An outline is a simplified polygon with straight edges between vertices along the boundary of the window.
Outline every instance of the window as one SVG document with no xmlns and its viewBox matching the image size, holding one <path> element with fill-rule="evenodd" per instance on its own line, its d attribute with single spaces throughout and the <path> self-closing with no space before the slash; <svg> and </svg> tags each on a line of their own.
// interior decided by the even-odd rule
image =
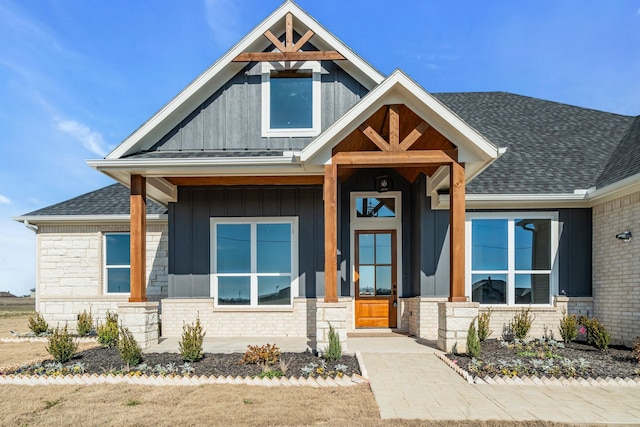
<svg viewBox="0 0 640 427">
<path fill-rule="evenodd" d="M 130 293 L 130 237 L 129 233 L 109 233 L 104 235 L 104 255 L 105 263 L 104 277 L 106 293 Z"/>
<path fill-rule="evenodd" d="M 301 67 L 294 69 L 287 69 L 278 63 L 263 63 L 262 78 L 262 137 L 293 136 L 317 136 L 320 132 L 320 91 L 321 87 L 320 74 L 320 65 L 316 62 L 304 62 Z"/>
<path fill-rule="evenodd" d="M 292 298 L 298 294 L 297 283 L 297 220 L 293 218 L 261 218 L 259 219 L 212 219 L 212 292 L 217 306 L 291 306 Z"/>
<path fill-rule="evenodd" d="M 554 264 L 558 238 L 557 227 L 557 214 L 553 213 L 487 213 L 468 214 L 467 226 L 468 256 L 468 280 L 472 301 L 484 304 L 550 304 L 552 294 L 557 287 L 555 283 Z"/>
</svg>

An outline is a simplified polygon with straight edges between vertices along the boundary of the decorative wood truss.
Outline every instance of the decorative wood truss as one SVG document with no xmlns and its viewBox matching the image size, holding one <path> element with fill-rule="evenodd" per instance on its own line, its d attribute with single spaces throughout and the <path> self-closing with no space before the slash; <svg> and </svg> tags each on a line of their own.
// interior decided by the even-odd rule
<svg viewBox="0 0 640 427">
<path fill-rule="evenodd" d="M 268 52 L 243 52 L 233 59 L 233 62 L 264 62 L 295 61 L 345 60 L 343 55 L 336 51 L 302 51 L 301 49 L 315 34 L 312 30 L 308 30 L 295 44 L 293 41 L 293 16 L 290 12 L 285 15 L 285 40 L 283 44 L 269 29 L 264 33 L 265 37 L 271 42 L 278 51 Z"/>
</svg>

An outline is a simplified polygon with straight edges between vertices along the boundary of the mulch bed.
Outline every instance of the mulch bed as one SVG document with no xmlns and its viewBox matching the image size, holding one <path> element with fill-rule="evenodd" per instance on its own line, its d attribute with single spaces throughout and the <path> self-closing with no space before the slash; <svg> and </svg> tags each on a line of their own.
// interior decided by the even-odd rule
<svg viewBox="0 0 640 427">
<path fill-rule="evenodd" d="M 190 364 L 193 370 L 189 375 L 207 376 L 255 377 L 263 371 L 259 365 L 247 364 L 241 364 L 242 353 L 220 354 L 206 353 L 203 359 Z M 301 353 L 291 353 L 283 352 L 279 358 L 287 360 L 287 369 L 284 376 L 289 377 L 309 377 L 301 369 L 312 364 L 316 365 L 313 376 L 322 376 L 333 371 L 335 377 L 335 365 L 340 364 L 348 366 L 344 375 L 361 374 L 356 357 L 343 355 L 338 362 L 327 362 L 325 372 L 316 372 L 322 365 L 323 359 L 309 352 Z M 79 362 L 84 366 L 84 373 L 93 374 L 124 373 L 128 370 L 117 349 L 97 347 L 80 352 L 69 362 L 63 365 L 69 366 Z M 165 375 L 181 375 L 184 362 L 178 353 L 143 353 L 143 359 L 142 363 L 148 366 L 147 374 L 158 373 L 158 368 L 152 373 L 152 369 L 159 366 L 165 369 Z M 167 366 L 174 366 L 175 372 L 167 371 Z M 42 366 L 54 360 L 41 362 Z M 276 364 L 271 368 L 279 369 L 280 365 Z M 131 367 L 130 371 L 136 371 L 136 367 Z M 21 369 L 25 373 L 31 370 Z"/>
<path fill-rule="evenodd" d="M 487 376 L 502 375 L 523 377 L 528 376 L 534 376 L 588 378 L 640 378 L 640 365 L 629 348 L 620 346 L 610 346 L 607 351 L 602 351 L 583 342 L 572 342 L 565 344 L 564 348 L 551 346 L 552 357 L 544 353 L 544 347 L 536 346 L 533 352 L 539 354 L 531 355 L 530 346 L 528 355 L 522 354 L 528 350 L 522 347 L 518 348 L 503 346 L 500 340 L 492 339 L 483 341 L 480 355 L 477 359 L 481 361 L 482 367 L 478 372 L 474 372 L 474 365 L 469 356 L 457 354 L 446 354 L 447 358 L 471 374 L 482 377 Z M 537 360 L 541 364 L 548 363 L 549 359 L 553 359 L 553 365 L 558 371 L 554 376 L 531 365 L 531 360 Z M 571 375 L 563 364 L 565 360 L 574 361 L 576 372 Z M 516 358 L 523 362 L 524 367 L 520 368 L 512 363 Z M 584 369 L 577 369 L 578 365 L 583 365 Z"/>
</svg>

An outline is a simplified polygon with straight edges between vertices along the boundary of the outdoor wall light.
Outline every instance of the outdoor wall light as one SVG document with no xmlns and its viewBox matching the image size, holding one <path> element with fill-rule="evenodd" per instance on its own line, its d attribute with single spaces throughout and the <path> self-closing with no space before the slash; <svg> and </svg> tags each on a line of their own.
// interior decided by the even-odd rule
<svg viewBox="0 0 640 427">
<path fill-rule="evenodd" d="M 625 243 L 627 243 L 631 240 L 632 236 L 632 234 L 630 230 L 626 230 L 626 231 L 616 234 L 616 239 L 620 240 Z"/>
<path fill-rule="evenodd" d="M 390 190 L 392 185 L 390 178 L 386 175 L 383 176 L 378 176 L 375 178 L 376 190 L 379 192 L 386 192 Z"/>
</svg>

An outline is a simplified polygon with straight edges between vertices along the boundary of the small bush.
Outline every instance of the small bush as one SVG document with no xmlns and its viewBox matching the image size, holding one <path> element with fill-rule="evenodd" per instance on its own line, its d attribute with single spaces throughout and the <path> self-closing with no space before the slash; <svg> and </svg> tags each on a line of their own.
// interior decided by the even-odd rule
<svg viewBox="0 0 640 427">
<path fill-rule="evenodd" d="M 78 345 L 74 341 L 67 329 L 67 324 L 64 328 L 56 327 L 48 338 L 48 344 L 46 348 L 47 352 L 58 362 L 65 363 L 72 359 L 78 349 Z"/>
<path fill-rule="evenodd" d="M 481 350 L 481 346 L 480 341 L 478 335 L 476 331 L 475 322 L 475 318 L 471 323 L 468 330 L 466 345 L 467 349 L 466 348 L 467 355 L 473 358 L 477 358 L 479 355 Z"/>
<path fill-rule="evenodd" d="M 119 329 L 119 335 L 117 347 L 121 357 L 128 366 L 134 366 L 139 364 L 142 360 L 142 350 L 137 342 L 128 328 L 121 326 Z"/>
<path fill-rule="evenodd" d="M 577 338 L 578 334 L 578 323 L 577 316 L 574 314 L 569 315 L 563 309 L 563 316 L 561 320 L 560 319 L 559 331 L 562 338 L 563 342 L 567 343 L 573 341 Z"/>
<path fill-rule="evenodd" d="M 340 360 L 342 353 L 341 342 L 338 333 L 336 333 L 333 327 L 329 324 L 329 331 L 328 336 L 329 340 L 329 344 L 326 348 L 322 356 L 325 360 L 333 362 Z"/>
<path fill-rule="evenodd" d="M 80 337 L 86 336 L 92 331 L 93 327 L 93 317 L 90 312 L 88 314 L 85 309 L 81 314 L 78 315 L 77 328 L 77 332 Z"/>
<path fill-rule="evenodd" d="M 479 313 L 478 320 L 478 328 L 477 326 L 478 334 L 478 338 L 481 343 L 483 341 L 490 336 L 493 331 L 489 328 L 491 316 L 493 312 L 493 308 L 488 308 L 487 312 Z"/>
<path fill-rule="evenodd" d="M 34 315 L 30 316 L 28 320 L 30 329 L 34 334 L 39 335 L 43 333 L 46 333 L 49 329 L 48 323 L 44 319 L 38 311 Z"/>
<path fill-rule="evenodd" d="M 529 333 L 533 322 L 535 318 L 530 312 L 530 307 L 526 307 L 521 309 L 514 317 L 511 321 L 509 325 L 510 328 L 513 332 L 514 337 L 517 339 L 525 339 Z"/>
<path fill-rule="evenodd" d="M 272 365 L 278 362 L 281 353 L 279 348 L 274 344 L 268 344 L 261 346 L 253 346 L 249 345 L 243 356 L 241 363 L 244 364 L 251 364 Z"/>
<path fill-rule="evenodd" d="M 603 324 L 599 320 L 595 318 L 587 319 L 583 319 L 583 324 L 587 331 L 587 342 L 592 345 L 603 351 L 607 350 L 610 343 L 611 337 Z"/>
<path fill-rule="evenodd" d="M 635 342 L 633 350 L 633 354 L 639 364 L 640 362 L 640 339 L 639 339 Z"/>
<path fill-rule="evenodd" d="M 118 317 L 117 313 L 113 313 L 107 310 L 106 314 L 106 318 L 105 322 L 98 325 L 97 332 L 97 339 L 100 344 L 104 347 L 112 348 L 118 346 Z"/>
<path fill-rule="evenodd" d="M 203 339 L 207 332 L 204 332 L 198 316 L 194 325 L 184 323 L 182 337 L 179 343 L 179 349 L 184 362 L 194 362 L 201 359 L 203 356 Z"/>
</svg>

